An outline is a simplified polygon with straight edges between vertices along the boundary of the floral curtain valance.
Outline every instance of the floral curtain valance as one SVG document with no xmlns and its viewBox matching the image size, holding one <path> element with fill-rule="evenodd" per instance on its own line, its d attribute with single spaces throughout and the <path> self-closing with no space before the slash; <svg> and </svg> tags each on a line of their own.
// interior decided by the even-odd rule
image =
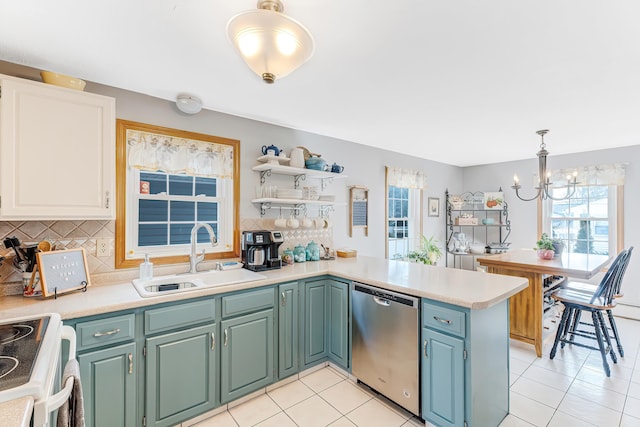
<svg viewBox="0 0 640 427">
<path fill-rule="evenodd" d="M 233 178 L 233 146 L 170 136 L 135 130 L 126 130 L 128 166 L 141 170 L 152 171 L 160 171 L 173 174 L 185 174 L 189 175 L 216 178 Z"/>
<path fill-rule="evenodd" d="M 427 185 L 426 176 L 422 171 L 409 170 L 387 166 L 387 179 L 388 185 L 405 188 L 425 189 Z"/>
<path fill-rule="evenodd" d="M 592 165 L 573 168 L 568 168 L 551 171 L 551 175 L 550 180 L 553 182 L 553 186 L 561 186 L 566 185 L 568 175 L 573 179 L 574 174 L 577 172 L 576 179 L 580 184 L 587 185 L 624 185 L 626 167 L 627 163 L 616 163 L 612 164 Z"/>
</svg>

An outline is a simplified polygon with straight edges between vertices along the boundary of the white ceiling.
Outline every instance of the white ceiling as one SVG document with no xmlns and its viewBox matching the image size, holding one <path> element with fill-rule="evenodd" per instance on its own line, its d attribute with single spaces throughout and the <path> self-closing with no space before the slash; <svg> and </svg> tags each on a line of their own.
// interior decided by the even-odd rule
<svg viewBox="0 0 640 427">
<path fill-rule="evenodd" d="M 460 166 L 466 166 L 535 157 L 540 141 L 534 131 L 545 128 L 552 130 L 545 139 L 551 155 L 640 144 L 640 3 L 636 0 L 399 0 L 389 1 L 337 0 L 283 0 L 286 14 L 303 23 L 315 37 L 315 56 L 295 72 L 272 85 L 264 84 L 236 55 L 225 35 L 226 22 L 236 13 L 256 8 L 256 0 L 17 0 L 0 2 L 0 59 L 80 77 L 84 79 L 171 100 L 179 93 L 191 93 L 201 98 L 206 108 Z"/>
</svg>

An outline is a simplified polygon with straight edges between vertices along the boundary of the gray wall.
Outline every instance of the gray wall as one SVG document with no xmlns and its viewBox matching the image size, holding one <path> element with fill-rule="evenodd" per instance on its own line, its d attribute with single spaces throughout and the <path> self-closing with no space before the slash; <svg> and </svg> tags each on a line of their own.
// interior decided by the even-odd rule
<svg viewBox="0 0 640 427">
<path fill-rule="evenodd" d="M 344 202 L 345 206 L 338 206 L 332 215 L 334 226 L 334 247 L 339 248 L 347 247 L 358 250 L 358 254 L 383 257 L 385 253 L 384 219 L 385 209 L 385 165 L 413 169 L 421 169 L 427 174 L 429 186 L 424 195 L 425 204 L 428 197 L 439 197 L 441 201 L 441 217 L 427 217 L 426 205 L 424 209 L 425 224 L 424 235 L 435 236 L 440 242 L 444 242 L 444 192 L 446 187 L 455 192 L 462 191 L 462 169 L 440 163 L 369 147 L 359 144 L 212 111 L 204 110 L 196 115 L 188 115 L 177 110 L 175 103 L 125 90 L 88 82 L 85 91 L 116 97 L 116 118 L 241 140 L 241 193 L 240 218 L 259 218 L 259 209 L 249 201 L 255 197 L 255 188 L 259 181 L 259 174 L 251 170 L 261 152 L 261 146 L 273 144 L 287 151 L 296 146 L 306 146 L 311 152 L 320 153 L 331 165 L 334 161 L 345 166 L 344 174 L 349 178 L 334 180 L 324 192 L 337 195 L 336 202 Z M 369 234 L 366 238 L 360 229 L 350 238 L 348 227 L 348 188 L 351 184 L 370 188 L 369 221 Z M 40 80 L 38 70 L 0 61 L 0 73 Z M 270 185 L 294 186 L 291 177 L 273 176 L 267 180 Z M 309 179 L 301 185 L 319 185 L 319 181 Z M 417 135 L 415 144 L 428 144 Z M 275 219 L 277 212 L 270 212 L 266 217 Z"/>
<path fill-rule="evenodd" d="M 619 301 L 640 306 L 640 287 L 634 285 L 640 281 L 640 226 L 635 215 L 640 211 L 640 197 L 638 197 L 638 187 L 640 183 L 640 146 L 634 146 L 555 156 L 551 153 L 548 159 L 548 169 L 570 168 L 580 166 L 625 162 L 628 162 L 624 191 L 624 247 L 636 246 L 636 253 L 632 258 L 624 280 L 624 298 Z M 537 158 L 526 160 L 463 168 L 463 183 L 466 190 L 484 190 L 502 187 L 509 207 L 512 224 L 512 232 L 509 239 L 515 248 L 532 248 L 537 240 L 537 210 L 535 201 L 525 202 L 518 199 L 510 187 L 513 183 L 513 175 L 517 173 L 523 186 L 523 196 L 528 197 L 533 193 L 531 177 L 537 172 Z"/>
</svg>

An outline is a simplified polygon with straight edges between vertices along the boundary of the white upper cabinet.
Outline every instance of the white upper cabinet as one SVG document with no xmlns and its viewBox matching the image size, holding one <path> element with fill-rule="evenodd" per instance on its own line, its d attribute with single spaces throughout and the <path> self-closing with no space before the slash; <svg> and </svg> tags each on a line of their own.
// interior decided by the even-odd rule
<svg viewBox="0 0 640 427">
<path fill-rule="evenodd" d="M 86 219 L 115 219 L 115 99 L 108 97 L 7 76 L 0 74 L 0 219 L 7 220 Z"/>
</svg>

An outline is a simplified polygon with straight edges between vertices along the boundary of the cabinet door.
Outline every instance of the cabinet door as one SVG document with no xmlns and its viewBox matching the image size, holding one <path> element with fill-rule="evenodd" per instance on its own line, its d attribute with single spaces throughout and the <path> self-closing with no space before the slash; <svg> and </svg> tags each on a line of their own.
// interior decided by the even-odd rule
<svg viewBox="0 0 640 427">
<path fill-rule="evenodd" d="M 349 284 L 333 280 L 328 280 L 329 294 L 329 358 L 343 368 L 349 369 L 349 352 L 348 348 L 350 327 L 349 322 Z"/>
<path fill-rule="evenodd" d="M 222 339 L 221 354 L 221 399 L 223 403 L 233 400 L 259 388 L 270 384 L 275 379 L 274 348 L 274 317 L 273 309 L 267 310 L 226 320 L 221 322 Z"/>
<path fill-rule="evenodd" d="M 279 378 L 283 378 L 290 375 L 298 372 L 299 348 L 298 339 L 299 333 L 298 328 L 299 324 L 298 305 L 298 283 L 290 283 L 279 286 L 278 329 L 278 340 Z"/>
<path fill-rule="evenodd" d="M 171 426 L 211 409 L 215 406 L 216 362 L 216 342 L 215 338 L 216 324 L 202 326 L 166 334 L 147 339 L 145 412 L 148 426 Z"/>
<path fill-rule="evenodd" d="M 442 427 L 464 426 L 464 343 L 462 339 L 440 333 L 428 328 L 422 328 L 422 418 Z"/>
<path fill-rule="evenodd" d="M 2 91 L 0 102 L 0 188 L 1 197 L 0 218 L 7 219 L 113 219 L 115 215 L 115 99 L 107 97 L 58 87 L 37 82 L 0 76 Z"/>
<path fill-rule="evenodd" d="M 305 283 L 305 290 L 304 337 L 304 362 L 305 366 L 310 365 L 320 360 L 325 359 L 328 355 L 328 318 L 329 312 L 328 291 L 327 282 L 324 280 L 316 280 Z"/>
<path fill-rule="evenodd" d="M 85 419 L 87 426 L 92 427 L 131 426 L 136 425 L 136 363 L 137 359 L 135 342 L 88 353 L 78 355 L 78 359 L 83 388 Z"/>
</svg>

